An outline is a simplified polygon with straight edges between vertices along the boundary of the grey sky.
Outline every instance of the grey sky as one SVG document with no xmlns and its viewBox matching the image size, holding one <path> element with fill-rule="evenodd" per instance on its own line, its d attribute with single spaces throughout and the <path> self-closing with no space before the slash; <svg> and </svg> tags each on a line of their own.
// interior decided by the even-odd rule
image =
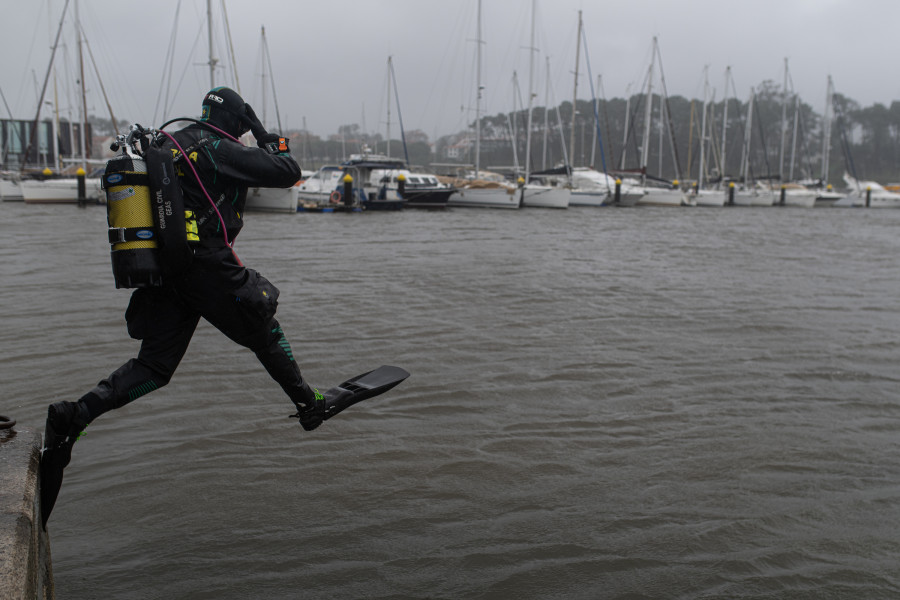
<svg viewBox="0 0 900 600">
<path fill-rule="evenodd" d="M 547 60 L 549 56 L 551 105 L 572 98 L 578 9 L 582 10 L 593 79 L 602 76 L 603 97 L 612 98 L 638 91 L 648 67 L 653 35 L 658 37 L 668 92 L 702 99 L 705 65 L 718 101 L 722 98 L 725 67 L 731 66 L 739 98 L 746 101 L 750 88 L 768 79 L 781 85 L 787 57 L 793 86 L 804 101 L 823 112 L 827 76 L 832 75 L 837 91 L 867 106 L 900 98 L 900 81 L 893 26 L 900 21 L 900 3 L 895 0 L 725 0 L 604 2 L 597 0 L 538 0 L 534 89 L 537 106 L 547 103 Z M 431 138 L 465 128 L 474 116 L 476 0 L 225 0 L 241 93 L 275 129 L 271 87 L 262 99 L 261 27 L 265 27 L 282 123 L 287 128 L 300 128 L 305 117 L 308 130 L 320 135 L 334 133 L 341 124 L 361 124 L 367 132 L 385 134 L 387 123 L 387 58 L 393 56 L 404 128 L 424 130 Z M 78 0 L 80 19 L 116 117 L 154 126 L 173 116 L 198 116 L 201 97 L 209 86 L 205 0 Z M 7 17 L 0 24 L 0 86 L 15 118 L 34 118 L 36 96 L 47 69 L 51 44 L 65 0 L 4 1 Z M 517 72 L 521 98 L 528 100 L 531 0 L 483 0 L 485 113 L 510 112 L 514 103 L 513 72 Z M 71 25 L 66 26 L 57 60 L 56 97 L 64 114 L 73 103 L 76 56 Z M 224 41 L 221 0 L 213 0 L 215 55 L 226 68 L 218 69 L 216 85 L 234 85 L 229 51 Z M 89 113 L 107 114 L 95 76 L 87 74 Z M 172 78 L 164 79 L 165 62 L 180 5 Z M 577 97 L 591 98 L 583 51 Z M 391 102 L 392 135 L 400 136 L 396 106 Z M 172 88 L 164 115 L 160 86 Z M 45 100 L 54 101 L 53 78 Z M 71 1 L 67 21 L 73 21 L 75 4 Z M 85 70 L 94 71 L 86 54 Z"/>
</svg>

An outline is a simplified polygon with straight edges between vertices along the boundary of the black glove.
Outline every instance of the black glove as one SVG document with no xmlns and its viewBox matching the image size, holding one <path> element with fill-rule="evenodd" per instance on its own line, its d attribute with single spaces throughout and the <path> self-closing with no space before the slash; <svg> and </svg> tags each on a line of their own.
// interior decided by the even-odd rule
<svg viewBox="0 0 900 600">
<path fill-rule="evenodd" d="M 244 109 L 245 115 L 244 119 L 243 119 L 250 128 L 250 130 L 256 139 L 259 141 L 261 137 L 266 135 L 268 133 L 252 108 L 249 104 L 245 103 Z"/>
<path fill-rule="evenodd" d="M 257 145 L 271 154 L 279 154 L 289 152 L 288 143 L 288 139 L 280 136 L 274 133 L 266 133 L 257 139 Z"/>
<path fill-rule="evenodd" d="M 262 148 L 273 154 L 277 154 L 289 152 L 288 143 L 288 139 L 274 133 L 268 133 L 249 104 L 245 104 L 246 121 L 250 127 L 252 133 L 256 139 L 258 147 Z"/>
</svg>

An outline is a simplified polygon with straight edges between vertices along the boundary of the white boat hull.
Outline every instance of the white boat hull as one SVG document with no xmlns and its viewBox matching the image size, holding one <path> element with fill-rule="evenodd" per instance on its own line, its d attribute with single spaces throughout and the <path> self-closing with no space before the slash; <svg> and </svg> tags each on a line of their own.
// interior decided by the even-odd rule
<svg viewBox="0 0 900 600">
<path fill-rule="evenodd" d="M 13 201 L 20 202 L 24 200 L 19 181 L 7 179 L 0 179 L 0 198 L 4 201 Z"/>
<path fill-rule="evenodd" d="M 676 189 L 646 188 L 646 193 L 637 201 L 637 205 L 642 206 L 680 206 L 690 204 L 684 193 Z"/>
<path fill-rule="evenodd" d="M 868 201 L 868 208 L 900 208 L 900 195 L 889 191 L 873 190 Z M 857 207 L 867 207 L 867 201 L 866 192 L 862 192 L 860 195 L 854 194 L 851 196 L 852 202 L 852 206 Z"/>
<path fill-rule="evenodd" d="M 572 189 L 569 202 L 569 206 L 588 206 L 599 207 L 611 203 L 612 199 L 606 192 L 596 191 L 591 191 Z"/>
<path fill-rule="evenodd" d="M 24 180 L 19 183 L 25 203 L 78 203 L 78 187 L 76 178 L 62 178 L 64 179 L 34 180 Z M 101 194 L 100 179 L 86 179 L 86 200 L 90 202 L 105 201 Z"/>
<path fill-rule="evenodd" d="M 245 206 L 245 210 L 252 211 L 293 213 L 297 211 L 298 204 L 296 187 L 289 188 L 249 188 Z"/>
<path fill-rule="evenodd" d="M 771 191 L 763 190 L 753 190 L 749 191 L 736 191 L 734 194 L 734 206 L 773 206 L 775 201 L 775 195 Z"/>
<path fill-rule="evenodd" d="M 510 208 L 518 210 L 520 194 L 516 188 L 499 187 L 489 188 L 464 188 L 458 188 L 458 193 L 451 196 L 447 206 L 454 207 Z"/>
<path fill-rule="evenodd" d="M 725 205 L 726 199 L 725 192 L 720 190 L 701 190 L 697 193 L 690 196 L 696 206 L 713 207 L 721 207 Z"/>
<path fill-rule="evenodd" d="M 548 186 L 543 186 L 530 184 L 523 187 L 522 194 L 522 207 L 528 207 L 551 208 L 563 209 L 567 208 L 569 204 L 571 193 L 569 189 L 560 187 Z"/>
<path fill-rule="evenodd" d="M 840 201 L 846 198 L 846 195 L 835 192 L 821 192 L 817 194 L 814 205 L 816 207 L 833 207 Z"/>
<path fill-rule="evenodd" d="M 785 190 L 784 199 L 784 206 L 811 208 L 815 206 L 817 194 L 813 191 L 809 190 L 796 190 L 791 189 Z"/>
</svg>

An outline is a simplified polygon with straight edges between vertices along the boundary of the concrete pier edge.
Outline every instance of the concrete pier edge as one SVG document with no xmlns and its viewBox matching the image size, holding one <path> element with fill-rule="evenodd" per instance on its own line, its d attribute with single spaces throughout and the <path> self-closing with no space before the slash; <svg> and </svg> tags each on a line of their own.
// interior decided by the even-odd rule
<svg viewBox="0 0 900 600">
<path fill-rule="evenodd" d="M 53 583 L 49 536 L 41 525 L 39 479 L 41 435 L 26 426 L 11 429 L 0 429 L 0 598 L 14 600 L 54 600 L 55 594 Z"/>
</svg>

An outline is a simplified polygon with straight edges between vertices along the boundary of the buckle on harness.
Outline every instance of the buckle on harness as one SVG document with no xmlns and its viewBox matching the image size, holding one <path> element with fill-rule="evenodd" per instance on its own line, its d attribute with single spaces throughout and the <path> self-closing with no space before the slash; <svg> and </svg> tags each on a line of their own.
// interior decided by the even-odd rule
<svg viewBox="0 0 900 600">
<path fill-rule="evenodd" d="M 126 242 L 125 232 L 125 228 L 109 228 L 108 237 L 109 235 L 109 243 L 112 244 L 118 243 L 122 243 Z"/>
</svg>

